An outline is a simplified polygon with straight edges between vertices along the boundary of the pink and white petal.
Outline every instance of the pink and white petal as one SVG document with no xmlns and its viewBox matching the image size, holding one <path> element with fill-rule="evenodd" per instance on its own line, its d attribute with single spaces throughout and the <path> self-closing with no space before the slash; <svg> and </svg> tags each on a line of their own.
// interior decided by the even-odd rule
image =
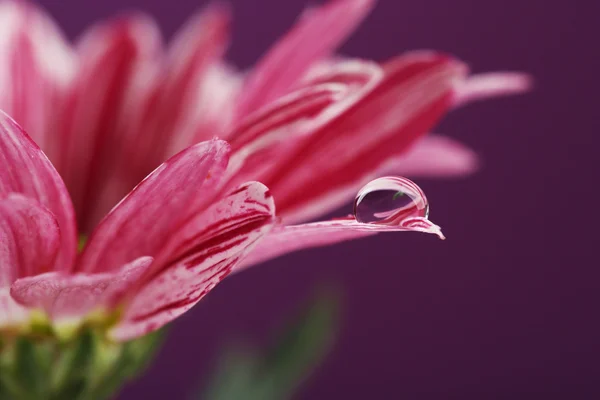
<svg viewBox="0 0 600 400">
<path fill-rule="evenodd" d="M 55 169 L 46 156 L 24 131 L 9 117 L 0 110 L 0 165 L 4 166 L 0 170 L 0 199 L 5 198 L 13 192 L 35 200 L 42 206 L 46 208 L 55 216 L 60 228 L 61 242 L 60 249 L 54 264 L 47 266 L 49 270 L 68 271 L 73 267 L 73 261 L 75 256 L 77 239 L 73 207 L 66 187 Z"/>
<path fill-rule="evenodd" d="M 265 186 L 255 181 L 244 185 L 220 200 L 188 223 L 177 233 L 163 256 L 171 259 L 164 269 L 157 271 L 144 287 L 140 288 L 126 310 L 123 321 L 108 334 L 118 340 L 132 339 L 159 328 L 191 308 L 232 271 L 235 267 L 270 230 L 274 221 L 274 202 Z"/>
<path fill-rule="evenodd" d="M 129 191 L 160 164 L 179 151 L 200 141 L 223 135 L 231 122 L 228 116 L 233 114 L 232 104 L 239 88 L 239 78 L 219 61 L 228 43 L 229 12 L 225 7 L 212 6 L 192 18 L 176 36 L 174 42 L 169 46 L 168 53 L 145 96 L 141 105 L 137 107 L 136 117 L 127 127 L 128 138 L 122 143 L 120 156 L 113 161 L 112 173 L 106 174 L 105 184 L 98 186 L 99 190 L 94 197 L 95 208 L 89 213 L 90 225 L 99 220 Z"/>
<path fill-rule="evenodd" d="M 429 134 L 419 140 L 405 152 L 391 158 L 384 163 L 377 175 L 385 175 L 389 174 L 413 177 L 451 177 L 467 175 L 475 171 L 478 167 L 478 157 L 474 151 L 462 144 L 448 137 L 434 134 Z"/>
<path fill-rule="evenodd" d="M 202 211 L 211 203 L 219 188 L 220 181 L 228 162 L 229 146 L 226 142 L 217 139 L 192 146 L 169 159 L 148 176 L 105 217 L 93 232 L 79 259 L 77 270 L 86 273 L 112 271 L 128 261 L 143 256 L 154 256 L 159 253 L 162 247 L 181 225 L 191 217 Z"/>
<path fill-rule="evenodd" d="M 170 46 L 166 72 L 160 93 L 159 113 L 161 119 L 154 128 L 162 132 L 158 133 L 159 137 L 167 139 L 162 161 L 192 144 L 217 136 L 221 137 L 229 128 L 233 120 L 236 97 L 241 87 L 241 77 L 229 66 L 223 63 L 223 57 L 229 43 L 230 29 L 230 10 L 222 4 L 210 6 L 192 18 L 179 32 Z M 165 131 L 172 133 L 165 135 Z"/>
<path fill-rule="evenodd" d="M 319 247 L 369 236 L 382 232 L 415 231 L 434 234 L 443 239 L 445 238 L 441 232 L 440 228 L 425 218 L 417 217 L 408 218 L 397 226 L 378 224 L 369 224 L 357 222 L 354 218 L 348 218 L 297 225 L 280 225 L 274 228 L 258 245 L 252 252 L 235 270 L 239 271 L 248 267 L 283 255 L 292 252 L 308 248 Z"/>
<path fill-rule="evenodd" d="M 440 177 L 447 178 L 464 176 L 474 172 L 478 169 L 479 161 L 476 153 L 464 145 L 450 138 L 434 134 L 430 134 L 418 140 L 418 141 L 406 151 L 393 155 L 382 163 L 376 171 L 357 180 L 355 184 L 333 190 L 317 201 L 313 201 L 301 208 L 286 214 L 286 223 L 296 223 L 313 220 L 346 204 L 355 197 L 358 190 L 370 181 L 378 177 L 388 175 L 394 175 L 423 178 Z"/>
<path fill-rule="evenodd" d="M 124 266 L 113 273 L 87 274 L 68 274 L 52 272 L 20 279 L 13 283 L 10 293 L 17 302 L 29 308 L 43 309 L 55 323 L 80 321 L 93 311 L 100 310 L 111 311 L 127 293 L 129 289 L 135 286 L 153 261 L 152 257 L 141 257 Z"/>
<path fill-rule="evenodd" d="M 519 72 L 494 72 L 477 74 L 468 77 L 463 81 L 459 81 L 455 90 L 454 106 L 458 107 L 475 101 L 486 100 L 490 98 L 519 94 L 529 91 L 533 85 L 533 80 L 531 76 L 527 74 Z"/>
<path fill-rule="evenodd" d="M 127 142 L 135 140 L 132 136 L 142 118 L 142 107 L 156 79 L 162 48 L 162 42 L 159 30 L 153 20 L 143 15 L 134 14 L 125 16 L 95 26 L 88 30 L 79 42 L 77 48 L 80 67 L 64 108 L 61 144 L 63 148 L 62 158 L 57 166 L 67 185 L 72 196 L 81 230 L 87 233 L 98 219 L 98 214 L 104 215 L 114 204 L 94 213 L 95 221 L 90 217 L 97 200 L 111 178 L 115 178 L 115 169 L 121 166 L 120 160 L 128 156 L 125 152 Z"/>
<path fill-rule="evenodd" d="M 235 119 L 235 109 L 232 105 L 236 104 L 242 85 L 242 79 L 238 72 L 228 65 L 215 62 L 189 82 L 190 87 L 186 90 L 187 97 L 177 113 L 169 113 L 171 119 L 176 118 L 167 132 L 172 132 L 172 135 L 164 135 L 165 127 L 157 126 L 162 132 L 161 136 L 169 140 L 165 147 L 166 151 L 163 155 L 161 161 L 189 146 L 198 142 L 208 140 L 216 136 L 227 140 Z M 168 112 L 169 107 L 163 107 L 164 112 Z"/>
<path fill-rule="evenodd" d="M 61 149 L 51 145 L 57 141 L 52 136 L 57 120 L 56 108 L 64 101 L 65 95 L 75 72 L 75 61 L 73 53 L 68 43 L 51 17 L 33 3 L 17 1 L 2 1 L 0 5 L 0 88 L 0 108 L 9 114 L 32 135 L 32 137 L 51 159 L 55 159 L 55 152 Z"/>
<path fill-rule="evenodd" d="M 17 329 L 28 321 L 29 317 L 29 310 L 16 302 L 10 294 L 10 287 L 0 287 L 0 332 L 4 330 Z"/>
<path fill-rule="evenodd" d="M 220 62 L 229 42 L 229 30 L 230 12 L 225 6 L 211 6 L 196 15 L 177 33 L 173 42 L 169 47 L 166 62 L 157 85 L 149 101 L 144 107 L 144 123 L 138 134 L 138 140 L 130 144 L 134 146 L 131 152 L 138 173 L 146 174 L 170 156 L 192 144 L 198 130 L 212 130 L 204 133 L 206 140 L 220 134 L 226 124 L 229 105 L 221 109 L 224 118 L 221 122 L 215 118 L 213 104 L 207 104 L 207 90 L 217 90 L 213 93 L 223 106 L 222 97 L 230 101 L 231 89 L 223 78 L 230 78 L 230 71 Z M 210 81 L 212 77 L 220 79 L 216 82 Z M 206 114 L 206 120 L 201 119 Z"/>
<path fill-rule="evenodd" d="M 302 213 L 304 208 L 311 208 L 313 203 L 326 201 L 327 197 L 351 190 L 378 171 L 384 161 L 407 150 L 413 143 L 427 132 L 450 109 L 455 81 L 462 78 L 465 72 L 464 65 L 443 55 L 429 52 L 413 52 L 400 57 L 385 65 L 386 75 L 376 88 L 340 112 L 317 131 L 286 160 L 281 160 L 274 175 L 262 181 L 269 186 L 277 200 L 279 215 L 285 219 L 289 215 Z"/>
<path fill-rule="evenodd" d="M 238 116 L 244 116 L 251 112 L 255 111 L 284 94 L 296 83 L 301 79 L 313 64 L 330 56 L 356 28 L 366 16 L 374 4 L 374 0 L 331 0 L 325 5 L 307 10 L 292 29 L 260 60 L 248 77 L 238 111 Z"/>
<path fill-rule="evenodd" d="M 235 175 L 231 181 L 233 185 L 252 179 L 269 182 L 272 175 L 277 173 L 279 168 L 298 148 L 303 146 L 329 122 L 376 87 L 383 77 L 383 70 L 374 63 L 357 60 L 346 60 L 331 65 L 305 85 L 287 95 L 283 96 L 259 111 L 245 118 L 231 135 L 230 140 L 234 152 L 228 174 Z"/>
<path fill-rule="evenodd" d="M 13 193 L 0 200 L 0 288 L 8 286 L 19 278 L 38 274 L 53 270 L 57 254 L 60 248 L 61 238 L 58 224 L 53 214 L 34 200 Z"/>
</svg>

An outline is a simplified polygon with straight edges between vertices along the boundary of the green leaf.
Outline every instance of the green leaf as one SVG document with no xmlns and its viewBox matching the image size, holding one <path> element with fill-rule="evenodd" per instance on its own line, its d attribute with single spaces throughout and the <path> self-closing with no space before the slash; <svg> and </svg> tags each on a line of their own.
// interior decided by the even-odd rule
<svg viewBox="0 0 600 400">
<path fill-rule="evenodd" d="M 221 362 L 221 366 L 205 395 L 197 398 L 212 400 L 273 400 L 288 399 L 313 370 L 318 366 L 332 345 L 337 321 L 339 302 L 337 297 L 330 293 L 317 295 L 297 318 L 291 321 L 277 338 L 272 346 L 262 353 L 245 349 L 229 350 Z"/>
</svg>

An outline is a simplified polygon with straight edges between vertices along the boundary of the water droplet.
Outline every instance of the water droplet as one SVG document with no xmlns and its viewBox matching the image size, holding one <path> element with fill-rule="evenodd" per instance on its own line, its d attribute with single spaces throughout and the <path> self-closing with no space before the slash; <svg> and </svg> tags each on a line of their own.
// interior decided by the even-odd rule
<svg viewBox="0 0 600 400">
<path fill-rule="evenodd" d="M 429 212 L 429 207 L 424 193 L 416 184 L 408 179 L 400 177 L 383 177 L 372 181 L 365 185 L 357 194 L 354 204 L 354 216 L 357 221 L 363 223 L 374 223 L 390 225 L 399 225 L 408 218 L 417 217 L 428 218 Z"/>
</svg>

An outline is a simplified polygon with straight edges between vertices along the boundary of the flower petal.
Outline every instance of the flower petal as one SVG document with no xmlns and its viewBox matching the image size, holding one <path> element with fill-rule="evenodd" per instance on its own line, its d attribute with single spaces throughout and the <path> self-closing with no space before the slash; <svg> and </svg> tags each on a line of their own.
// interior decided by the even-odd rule
<svg viewBox="0 0 600 400">
<path fill-rule="evenodd" d="M 18 329 L 19 325 L 26 323 L 29 318 L 29 311 L 28 309 L 20 305 L 14 300 L 10 294 L 10 287 L 0 288 L 0 331 L 13 328 Z"/>
<path fill-rule="evenodd" d="M 476 74 L 468 77 L 457 85 L 456 89 L 454 102 L 456 107 L 475 101 L 484 100 L 491 98 L 504 96 L 523 93 L 529 91 L 534 83 L 532 77 L 527 74 L 518 72 L 493 72 L 489 73 Z"/>
<path fill-rule="evenodd" d="M 352 189 L 357 190 L 367 177 L 372 176 L 381 166 L 384 161 L 407 150 L 415 141 L 432 127 L 450 107 L 455 81 L 466 73 L 463 65 L 443 55 L 426 52 L 416 52 L 407 54 L 384 65 L 386 74 L 384 79 L 370 92 L 345 107 L 340 107 L 330 120 L 313 133 L 284 160 L 280 160 L 269 179 L 260 179 L 272 190 L 278 205 L 278 213 L 288 223 L 305 218 L 307 209 L 314 209 L 315 203 L 328 203 L 328 197 L 339 198 L 339 194 Z"/>
<path fill-rule="evenodd" d="M 14 193 L 0 200 L 0 288 L 9 286 L 18 278 L 34 275 L 52 270 L 61 244 L 61 238 L 58 224 L 53 214 L 33 200 Z"/>
<path fill-rule="evenodd" d="M 74 56 L 72 50 L 55 23 L 49 15 L 32 3 L 17 1 L 2 1 L 0 5 L 0 88 L 0 108 L 9 114 L 30 133 L 38 145 L 53 159 L 59 149 L 55 144 L 57 139 L 53 136 L 57 115 L 56 110 L 64 100 L 66 92 L 75 72 Z"/>
<path fill-rule="evenodd" d="M 258 245 L 252 252 L 239 266 L 236 271 L 297 250 L 334 244 L 340 242 L 364 237 L 383 232 L 408 231 L 415 231 L 435 234 L 442 239 L 445 239 L 440 228 L 425 218 L 417 217 L 412 217 L 403 221 L 399 226 L 394 226 L 379 224 L 369 224 L 357 222 L 354 218 L 348 218 L 297 225 L 280 225 L 274 228 Z"/>
<path fill-rule="evenodd" d="M 131 339 L 159 328 L 189 309 L 194 305 L 218 283 L 229 274 L 238 263 L 270 229 L 274 220 L 274 202 L 265 186 L 255 181 L 244 185 L 218 201 L 205 211 L 192 219 L 177 232 L 163 253 L 163 259 L 171 259 L 166 268 L 159 271 L 136 295 L 125 312 L 124 319 L 110 334 L 117 340 Z"/>
<path fill-rule="evenodd" d="M 79 321 L 89 313 L 96 310 L 103 309 L 111 310 L 138 281 L 153 261 L 152 257 L 142 257 L 135 260 L 112 273 L 88 274 L 68 274 L 53 272 L 20 279 L 13 283 L 11 290 L 12 297 L 18 302 L 26 307 L 42 309 L 57 323 Z"/>
<path fill-rule="evenodd" d="M 203 210 L 213 199 L 228 161 L 229 146 L 225 141 L 213 140 L 192 146 L 169 159 L 146 178 L 105 217 L 91 235 L 89 242 L 81 255 L 78 270 L 84 272 L 101 272 L 114 270 L 130 260 L 146 255 L 155 256 L 179 226 L 191 216 Z"/>
<path fill-rule="evenodd" d="M 77 239 L 73 207 L 67 191 L 60 177 L 48 159 L 40 149 L 12 119 L 0 111 L 0 166 L 0 199 L 7 197 L 11 193 L 18 193 L 35 200 L 42 206 L 48 209 L 55 216 L 60 228 L 61 238 L 61 247 L 54 266 L 48 265 L 48 268 L 63 271 L 67 271 L 72 268 L 76 250 Z"/>
<path fill-rule="evenodd" d="M 241 85 L 240 78 L 227 66 L 221 62 L 229 41 L 230 10 L 222 5 L 212 5 L 192 18 L 176 36 L 170 47 L 167 70 L 160 88 L 157 112 L 152 128 L 157 131 L 158 138 L 164 141 L 162 158 L 157 162 L 160 162 L 194 143 L 217 136 L 221 137 L 233 120 L 235 98 Z M 165 135 L 165 131 L 173 134 Z"/>
<path fill-rule="evenodd" d="M 156 76 L 162 44 L 158 28 L 151 19 L 142 15 L 131 15 L 95 26 L 86 33 L 78 44 L 80 67 L 73 90 L 69 94 L 64 112 L 62 147 L 63 157 L 57 166 L 69 189 L 75 205 L 80 229 L 86 233 L 115 204 L 103 204 L 103 209 L 97 210 L 98 199 L 106 188 L 108 183 L 117 173 L 116 169 L 124 166 L 119 161 L 128 156 L 124 151 L 128 142 L 134 140 L 133 136 L 142 118 L 141 111 Z M 122 174 L 127 171 L 122 169 L 118 172 Z"/>
<path fill-rule="evenodd" d="M 282 95 L 291 88 L 293 84 L 300 80 L 312 64 L 329 56 L 364 19 L 374 4 L 374 0 L 332 0 L 323 6 L 308 10 L 302 16 L 292 30 L 286 35 L 261 59 L 248 78 L 243 91 L 244 95 L 240 102 L 238 114 L 243 116 L 269 103 Z"/>
<path fill-rule="evenodd" d="M 419 140 L 405 152 L 394 157 L 385 162 L 378 174 L 383 175 L 390 174 L 413 177 L 446 177 L 466 175 L 475 171 L 478 165 L 478 158 L 474 151 L 468 148 L 462 144 L 450 138 L 444 136 L 433 134 L 429 134 Z"/>
<path fill-rule="evenodd" d="M 121 134 L 116 137 L 126 137 L 121 145 L 118 157 L 113 155 L 114 149 L 107 152 L 112 159 L 110 168 L 103 167 L 104 182 L 93 186 L 94 209 L 89 212 L 89 227 L 102 218 L 110 208 L 142 179 L 164 161 L 181 150 L 200 141 L 216 136 L 221 136 L 230 124 L 233 113 L 232 105 L 239 86 L 238 77 L 220 62 L 228 41 L 229 12 L 225 7 L 212 6 L 192 18 L 176 36 L 160 69 L 152 78 L 140 98 L 141 105 L 129 106 L 137 110 L 134 121 L 126 125 L 128 135 Z"/>
<path fill-rule="evenodd" d="M 360 99 L 381 81 L 383 73 L 380 67 L 373 63 L 357 60 L 345 60 L 330 65 L 302 87 L 287 95 L 245 118 L 231 135 L 229 139 L 234 152 L 228 173 L 234 186 L 251 179 L 255 179 L 264 182 L 269 182 L 272 175 L 278 172 L 278 168 L 287 161 L 297 148 L 303 145 L 324 126 L 346 108 Z"/>
<path fill-rule="evenodd" d="M 228 8 L 221 6 L 211 6 L 193 17 L 176 35 L 167 55 L 166 62 L 155 87 L 143 110 L 143 124 L 137 133 L 137 140 L 130 143 L 129 156 L 137 174 L 136 179 L 140 179 L 173 154 L 194 143 L 195 135 L 203 128 L 211 132 L 201 132 L 205 135 L 204 140 L 220 134 L 223 128 L 220 124 L 226 125 L 229 104 L 219 110 L 223 119 L 216 120 L 215 108 L 231 101 L 232 91 L 224 77 L 229 78 L 229 72 L 220 62 L 228 43 L 230 18 Z M 216 103 L 208 103 L 207 97 L 213 96 Z"/>
</svg>

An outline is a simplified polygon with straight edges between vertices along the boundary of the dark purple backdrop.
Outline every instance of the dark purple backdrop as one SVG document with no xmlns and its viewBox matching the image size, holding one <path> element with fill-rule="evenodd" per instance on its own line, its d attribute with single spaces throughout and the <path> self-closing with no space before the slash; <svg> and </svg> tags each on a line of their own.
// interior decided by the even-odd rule
<svg viewBox="0 0 600 400">
<path fill-rule="evenodd" d="M 451 181 L 419 181 L 432 203 L 432 218 L 443 227 L 448 239 L 444 243 L 429 235 L 391 234 L 333 247 L 290 255 L 227 280 L 192 311 L 176 322 L 168 342 L 150 373 L 124 393 L 123 399 L 150 398 L 183 399 L 213 365 L 219 344 L 229 337 L 244 336 L 263 343 L 267 332 L 308 294 L 313 285 L 324 280 L 339 282 L 346 288 L 346 311 L 339 343 L 329 360 L 303 389 L 299 399 L 392 399 L 600 398 L 600 373 L 597 314 L 598 262 L 593 253 L 598 226 L 593 214 L 599 199 L 596 193 L 599 134 L 598 99 L 600 60 L 597 43 L 599 10 L 597 1 L 508 0 L 500 1 L 462 0 L 381 0 L 377 9 L 343 49 L 346 54 L 383 59 L 409 48 L 433 48 L 452 52 L 470 63 L 475 71 L 510 69 L 529 71 L 536 77 L 537 87 L 531 95 L 477 104 L 451 114 L 438 130 L 467 142 L 483 156 L 483 170 L 471 178 Z M 235 9 L 234 43 L 229 56 L 239 66 L 249 66 L 292 22 L 306 2 L 302 0 L 231 0 Z M 90 3 L 78 0 L 47 0 L 42 2 L 73 37 L 89 24 L 126 7 L 143 9 L 157 17 L 168 36 L 203 2 L 192 0 L 107 0 Z"/>
</svg>

